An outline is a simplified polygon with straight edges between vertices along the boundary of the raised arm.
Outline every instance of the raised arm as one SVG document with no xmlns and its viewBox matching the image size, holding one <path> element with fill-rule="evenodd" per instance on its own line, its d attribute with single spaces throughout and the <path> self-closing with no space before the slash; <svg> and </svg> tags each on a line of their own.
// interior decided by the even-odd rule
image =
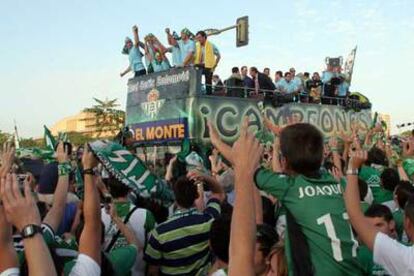
<svg viewBox="0 0 414 276">
<path fill-rule="evenodd" d="M 134 39 L 134 47 L 139 48 L 140 44 L 138 32 L 138 28 L 135 24 L 132 28 L 133 35 Z"/>
<path fill-rule="evenodd" d="M 12 227 L 7 220 L 2 206 L 0 204 L 0 275 L 4 271 L 8 269 L 14 268 L 18 268 L 19 266 L 16 252 L 13 246 L 12 233 Z"/>
<path fill-rule="evenodd" d="M 207 185 L 209 186 L 211 193 L 211 197 L 216 198 L 220 201 L 223 201 L 225 198 L 225 193 L 222 187 L 219 182 L 215 178 L 208 175 L 202 174 L 197 171 L 198 170 L 193 170 L 188 173 L 187 177 L 190 179 L 202 181 Z"/>
<path fill-rule="evenodd" d="M 256 229 L 255 212 L 253 208 L 254 204 L 253 193 L 254 195 L 254 182 L 253 177 L 262 154 L 262 148 L 259 143 L 252 134 L 247 132 L 247 121 L 245 120 L 242 127 L 238 141 L 233 145 L 232 152 L 234 160 L 235 180 L 235 190 L 236 194 L 231 226 L 230 245 L 229 275 L 255 275 L 254 266 L 254 258 L 256 234 Z"/>
<path fill-rule="evenodd" d="M 43 220 L 43 222 L 51 227 L 56 232 L 62 220 L 65 209 L 68 190 L 69 182 L 69 174 L 71 170 L 71 166 L 69 162 L 69 157 L 66 149 L 65 151 L 63 142 L 60 142 L 57 148 L 56 153 L 56 158 L 58 162 L 58 174 L 59 176 L 57 185 L 54 193 L 53 204 L 51 208 Z"/>
<path fill-rule="evenodd" d="M 85 185 L 84 198 L 83 211 L 85 223 L 80 238 L 79 249 L 79 253 L 87 255 L 95 261 L 99 266 L 101 262 L 101 228 L 102 230 L 101 217 L 100 202 L 98 190 L 94 182 L 93 169 L 98 163 L 93 154 L 90 150 L 88 145 L 86 144 L 82 159 L 85 177 Z"/>
<path fill-rule="evenodd" d="M 10 173 L 15 157 L 15 150 L 13 146 L 9 143 L 4 143 L 3 145 L 3 149 L 1 155 L 1 159 L 0 176 L 1 178 L 5 178 L 8 173 Z"/>
<path fill-rule="evenodd" d="M 358 180 L 358 175 L 357 170 L 364 164 L 367 159 L 367 151 L 356 151 L 352 153 L 352 154 L 348 170 L 352 172 L 347 174 L 347 182 L 344 199 L 345 198 L 346 209 L 353 227 L 364 244 L 371 250 L 373 250 L 374 244 L 375 239 L 378 232 L 374 226 L 368 222 L 363 213 L 360 207 L 360 202 Z"/>
<path fill-rule="evenodd" d="M 0 191 L 7 220 L 13 224 L 17 229 L 20 232 L 27 227 L 33 227 L 38 230 L 34 234 L 23 239 L 24 251 L 27 262 L 30 275 L 37 275 L 41 276 L 46 275 L 56 275 L 56 271 L 48 248 L 41 234 L 40 225 L 41 222 L 39 213 L 31 191 L 29 181 L 25 181 L 24 192 L 24 196 L 21 194 L 17 180 L 15 175 L 8 174 L 6 178 L 2 178 Z"/>
<path fill-rule="evenodd" d="M 168 44 L 172 46 L 177 46 L 177 42 L 175 38 L 171 35 L 170 30 L 169 28 L 166 28 L 165 31 L 167 35 Z"/>
<path fill-rule="evenodd" d="M 134 233 L 123 221 L 118 215 L 116 209 L 116 208 L 113 203 L 109 205 L 109 213 L 113 222 L 114 222 L 122 234 L 126 239 L 128 243 L 128 244 L 135 245 L 139 250 L 143 250 L 144 247 L 140 244 Z"/>
<path fill-rule="evenodd" d="M 230 162 L 233 163 L 232 157 L 232 153 L 231 147 L 221 140 L 217 131 L 213 125 L 211 121 L 208 121 L 208 126 L 210 138 L 211 142 L 213 145 L 224 157 L 226 159 Z"/>
</svg>

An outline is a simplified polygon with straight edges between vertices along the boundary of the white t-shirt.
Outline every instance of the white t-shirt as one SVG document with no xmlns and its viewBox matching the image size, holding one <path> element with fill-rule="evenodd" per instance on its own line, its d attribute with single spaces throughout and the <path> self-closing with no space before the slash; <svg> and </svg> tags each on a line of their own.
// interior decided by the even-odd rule
<svg viewBox="0 0 414 276">
<path fill-rule="evenodd" d="M 20 275 L 20 271 L 19 268 L 15 267 L 11 268 L 9 268 L 0 273 L 0 276 L 18 276 Z"/>
<path fill-rule="evenodd" d="M 376 236 L 374 243 L 374 251 L 373 249 L 374 262 L 380 265 L 393 275 L 397 275 L 401 276 L 408 275 L 414 275 L 414 246 L 406 246 L 400 243 L 384 234 L 379 232 Z"/>
<path fill-rule="evenodd" d="M 146 234 L 145 225 L 147 213 L 147 210 L 142 208 L 137 208 L 130 217 L 127 224 L 134 233 L 140 244 L 143 245 L 146 243 Z M 107 213 L 104 208 L 101 211 L 101 219 L 104 224 L 105 228 L 105 239 L 103 249 L 107 248 L 112 239 L 113 235 L 115 235 L 118 229 L 114 223 L 112 223 L 111 217 Z M 145 263 L 143 259 L 143 254 L 142 250 L 138 250 L 137 259 L 131 271 L 133 276 L 145 276 Z M 134 207 L 131 203 L 130 212 Z"/>
<path fill-rule="evenodd" d="M 90 257 L 84 254 L 79 254 L 75 264 L 70 273 L 69 272 L 69 276 L 86 276 L 84 275 L 91 276 L 100 276 L 101 274 L 101 269 L 99 265 Z"/>
</svg>

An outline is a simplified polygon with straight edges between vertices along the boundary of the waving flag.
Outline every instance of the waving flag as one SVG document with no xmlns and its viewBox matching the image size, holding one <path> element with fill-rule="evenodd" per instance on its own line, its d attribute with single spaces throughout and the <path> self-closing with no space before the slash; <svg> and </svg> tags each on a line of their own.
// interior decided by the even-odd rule
<svg viewBox="0 0 414 276">
<path fill-rule="evenodd" d="M 54 151 L 56 145 L 56 141 L 54 137 L 48 128 L 44 125 L 44 139 L 46 148 L 50 150 Z"/>
<path fill-rule="evenodd" d="M 348 56 L 345 62 L 344 68 L 344 72 L 347 76 L 348 74 L 349 82 L 350 84 L 351 82 L 353 70 L 356 54 L 357 46 L 355 46 L 355 47 Z"/>
</svg>

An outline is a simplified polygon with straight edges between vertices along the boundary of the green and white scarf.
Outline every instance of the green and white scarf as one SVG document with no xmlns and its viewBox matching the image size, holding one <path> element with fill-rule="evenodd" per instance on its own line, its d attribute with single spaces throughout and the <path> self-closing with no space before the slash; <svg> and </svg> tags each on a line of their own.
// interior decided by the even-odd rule
<svg viewBox="0 0 414 276">
<path fill-rule="evenodd" d="M 174 200 L 174 196 L 172 191 L 166 183 L 166 182 L 156 176 L 148 170 L 144 164 L 144 162 L 134 155 L 121 145 L 115 142 L 104 140 L 98 140 L 89 144 L 91 149 L 99 160 L 110 174 L 115 177 L 121 182 L 129 187 L 137 194 L 145 198 L 152 198 L 164 205 L 168 206 L 172 204 Z"/>
</svg>

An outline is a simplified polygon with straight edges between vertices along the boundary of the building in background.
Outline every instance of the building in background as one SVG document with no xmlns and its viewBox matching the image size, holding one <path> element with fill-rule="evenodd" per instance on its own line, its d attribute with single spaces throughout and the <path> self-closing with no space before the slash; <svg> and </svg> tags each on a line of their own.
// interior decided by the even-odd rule
<svg viewBox="0 0 414 276">
<path fill-rule="evenodd" d="M 115 136 L 119 128 L 109 131 L 102 131 L 97 125 L 97 121 L 96 117 L 94 113 L 86 112 L 80 112 L 78 114 L 61 119 L 50 128 L 52 135 L 57 136 L 59 132 L 66 133 L 70 133 L 75 132 L 87 136 L 94 138 L 106 138 Z"/>
</svg>

